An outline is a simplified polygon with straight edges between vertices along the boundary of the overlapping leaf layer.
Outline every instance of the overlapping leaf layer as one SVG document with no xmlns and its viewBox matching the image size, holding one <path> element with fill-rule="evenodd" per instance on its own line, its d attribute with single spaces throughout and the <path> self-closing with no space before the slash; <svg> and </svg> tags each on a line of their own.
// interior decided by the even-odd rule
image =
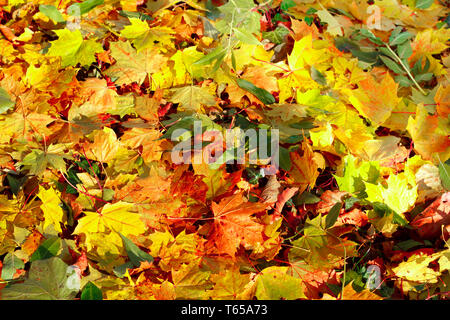
<svg viewBox="0 0 450 320">
<path fill-rule="evenodd" d="M 0 0 L 0 299 L 447 299 L 449 290 L 450 178 L 450 54 L 449 1 L 389 0 L 204 0 L 82 0 Z M 238 139 L 247 131 L 259 136 L 257 146 L 243 140 L 241 158 L 223 141 L 213 137 L 212 133 L 233 133 Z M 279 167 L 271 167 L 259 149 L 271 141 L 259 133 L 279 131 Z M 184 161 L 175 161 L 174 152 L 183 146 L 199 145 L 204 154 L 181 154 Z M 230 162 L 217 158 L 212 150 L 225 152 Z"/>
</svg>

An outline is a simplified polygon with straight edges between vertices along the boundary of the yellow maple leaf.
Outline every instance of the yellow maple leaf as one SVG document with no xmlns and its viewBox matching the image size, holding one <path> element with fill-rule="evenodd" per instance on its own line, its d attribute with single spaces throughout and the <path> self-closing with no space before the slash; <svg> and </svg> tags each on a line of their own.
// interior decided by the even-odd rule
<svg viewBox="0 0 450 320">
<path fill-rule="evenodd" d="M 450 141 L 448 138 L 448 132 L 450 132 L 449 125 L 445 123 L 440 122 L 441 118 L 444 122 L 445 120 L 436 115 L 429 115 L 423 104 L 417 105 L 416 114 L 414 118 L 411 116 L 408 122 L 407 129 L 414 142 L 414 149 L 426 160 L 431 160 L 436 164 L 438 163 L 438 159 L 434 155 L 438 154 L 440 159 L 447 159 L 450 155 Z"/>
<path fill-rule="evenodd" d="M 209 293 L 210 297 L 215 300 L 248 300 L 252 299 L 254 292 L 255 286 L 255 282 L 250 281 L 250 274 L 241 274 L 238 268 L 232 268 L 234 269 L 225 270 L 218 274 L 212 274 L 211 279 L 215 284 L 213 288 Z"/>
<path fill-rule="evenodd" d="M 139 235 L 145 231 L 145 226 L 140 218 L 139 214 L 130 212 L 130 210 L 134 205 L 134 204 L 121 201 L 113 204 L 108 203 L 102 208 L 101 212 L 93 212 L 89 211 L 85 212 L 85 216 L 80 219 L 74 233 L 79 234 L 84 233 L 88 238 L 90 234 L 105 232 L 108 230 L 119 232 L 126 236 L 129 235 Z"/>
<path fill-rule="evenodd" d="M 394 108 L 401 100 L 397 95 L 397 91 L 398 85 L 388 73 L 379 84 L 370 74 L 363 80 L 359 82 L 359 88 L 355 90 L 348 90 L 349 100 L 362 116 L 366 117 L 372 122 L 374 127 L 377 127 L 385 122 L 389 117 Z"/>
<path fill-rule="evenodd" d="M 434 255 L 428 256 L 421 254 L 414 254 L 405 261 L 400 263 L 397 267 L 393 268 L 395 275 L 408 281 L 418 282 L 425 283 L 436 283 L 441 272 L 434 270 L 428 266 L 432 261 L 436 260 L 440 256 Z"/>
<path fill-rule="evenodd" d="M 161 158 L 162 150 L 161 143 L 162 141 L 157 139 L 161 136 L 160 130 L 141 128 L 133 128 L 130 130 L 126 131 L 124 135 L 121 138 L 121 140 L 124 144 L 133 149 L 139 148 L 141 145 L 143 148 L 141 155 L 145 162 L 157 161 Z"/>
<path fill-rule="evenodd" d="M 361 291 L 362 292 L 357 292 L 353 289 L 352 282 L 345 286 L 341 294 L 341 299 L 344 300 L 382 300 L 384 299 L 380 296 L 366 289 Z"/>
<path fill-rule="evenodd" d="M 50 188 L 47 190 L 42 187 L 39 187 L 39 191 L 37 195 L 42 201 L 42 205 L 40 207 L 44 214 L 44 218 L 45 218 L 43 227 L 44 231 L 51 223 L 57 232 L 62 232 L 61 225 L 60 225 L 63 221 L 64 215 L 64 211 L 60 205 L 61 203 L 60 196 L 59 192 L 52 188 Z"/>
<path fill-rule="evenodd" d="M 319 168 L 318 164 L 316 163 L 314 154 L 311 146 L 308 143 L 304 142 L 302 144 L 303 155 L 297 152 L 291 152 L 290 155 L 292 166 L 291 170 L 289 172 L 289 176 L 291 177 L 291 181 L 287 181 L 293 186 L 299 187 L 299 193 L 302 193 L 309 185 L 312 189 L 319 174 L 318 168 Z"/>
<path fill-rule="evenodd" d="M 120 142 L 118 141 L 115 133 L 112 129 L 108 127 L 104 127 L 103 130 L 96 130 L 91 133 L 88 137 L 93 137 L 93 143 L 86 145 L 86 155 L 91 158 L 97 161 L 106 163 L 112 160 L 116 154 L 120 146 Z"/>
</svg>

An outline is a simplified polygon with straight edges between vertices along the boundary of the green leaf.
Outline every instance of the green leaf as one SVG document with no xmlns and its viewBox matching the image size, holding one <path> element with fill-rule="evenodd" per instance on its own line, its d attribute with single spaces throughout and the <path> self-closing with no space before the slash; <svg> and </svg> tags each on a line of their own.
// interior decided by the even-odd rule
<svg viewBox="0 0 450 320">
<path fill-rule="evenodd" d="M 116 276 L 120 278 L 123 278 L 125 275 L 127 271 L 127 269 L 131 269 L 135 267 L 134 266 L 132 262 L 130 261 L 125 262 L 125 263 L 118 266 L 114 267 L 113 271 Z"/>
<path fill-rule="evenodd" d="M 312 193 L 308 191 L 304 191 L 302 194 L 295 197 L 294 198 L 294 204 L 298 206 L 298 205 L 309 204 L 313 204 L 317 203 L 321 201 L 321 199 Z"/>
<path fill-rule="evenodd" d="M 139 267 L 141 263 L 142 262 L 146 261 L 151 263 L 153 261 L 153 257 L 149 254 L 143 251 L 136 246 L 132 241 L 121 234 L 119 232 L 119 234 L 122 239 L 125 249 L 130 260 L 134 267 Z"/>
<path fill-rule="evenodd" d="M 411 81 L 409 77 L 403 75 L 399 75 L 395 77 L 395 82 L 399 83 L 400 86 L 404 87 L 408 87 L 413 86 L 414 83 Z"/>
<path fill-rule="evenodd" d="M 30 263 L 31 262 L 38 260 L 43 260 L 48 259 L 55 256 L 59 253 L 60 250 L 62 245 L 61 240 L 59 237 L 51 237 L 43 242 L 33 254 L 30 259 Z"/>
<path fill-rule="evenodd" d="M 360 201 L 361 200 L 355 197 L 350 197 L 344 200 L 345 206 L 345 210 L 347 210 L 351 209 L 354 205 Z"/>
<path fill-rule="evenodd" d="M 371 51 L 367 52 L 356 49 L 350 49 L 351 53 L 360 60 L 364 62 L 370 63 L 372 64 L 377 62 L 378 56 L 380 55 L 379 53 L 375 51 Z"/>
<path fill-rule="evenodd" d="M 8 173 L 6 176 L 8 183 L 13 194 L 17 195 L 19 191 L 24 184 L 27 180 L 27 177 L 25 176 L 22 177 L 11 174 Z"/>
<path fill-rule="evenodd" d="M 213 61 L 218 60 L 223 60 L 227 52 L 227 49 L 220 46 L 205 56 L 194 62 L 193 65 L 208 65 L 212 63 Z"/>
<path fill-rule="evenodd" d="M 0 114 L 2 114 L 6 112 L 13 107 L 14 107 L 15 104 L 16 103 L 11 100 L 9 95 L 7 91 L 4 89 L 0 87 Z"/>
<path fill-rule="evenodd" d="M 318 83 L 322 85 L 326 85 L 327 83 L 325 76 L 320 72 L 313 66 L 312 65 L 310 70 L 311 74 L 311 78 Z"/>
<path fill-rule="evenodd" d="M 234 51 L 231 52 L 232 67 L 235 71 L 237 68 L 236 63 L 236 59 Z"/>
<path fill-rule="evenodd" d="M 71 5 L 67 9 L 68 14 L 73 16 L 78 14 L 82 15 L 87 13 L 96 7 L 104 3 L 104 0 L 87 0 L 80 3 L 76 3 Z"/>
<path fill-rule="evenodd" d="M 80 279 L 74 266 L 69 266 L 56 256 L 50 259 L 34 261 L 31 265 L 28 277 L 23 283 L 14 283 L 2 289 L 1 296 L 3 300 L 70 300 L 74 299 L 80 289 Z"/>
<path fill-rule="evenodd" d="M 400 74 L 404 73 L 404 71 L 401 66 L 400 66 L 395 62 L 391 59 L 385 56 L 381 55 L 379 57 L 388 68 L 394 72 L 398 74 Z"/>
<path fill-rule="evenodd" d="M 448 191 L 450 191 L 450 159 L 443 163 L 440 160 L 439 163 L 439 171 L 441 182 L 444 188 Z"/>
<path fill-rule="evenodd" d="M 292 164 L 290 158 L 290 151 L 287 149 L 283 147 L 279 147 L 280 168 L 286 171 L 289 171 L 291 168 Z"/>
<path fill-rule="evenodd" d="M 423 243 L 410 239 L 403 241 L 396 244 L 394 248 L 397 250 L 407 251 L 415 247 L 424 245 Z"/>
<path fill-rule="evenodd" d="M 352 50 L 359 50 L 360 48 L 357 43 L 354 42 L 347 38 L 343 37 L 336 37 L 334 42 L 336 47 L 339 50 L 346 53 L 351 51 Z"/>
<path fill-rule="evenodd" d="M 342 203 L 340 202 L 338 202 L 332 207 L 326 216 L 326 229 L 327 229 L 333 226 L 336 222 L 339 216 L 340 211 L 342 207 Z"/>
<path fill-rule="evenodd" d="M 413 35 L 407 31 L 396 34 L 392 33 L 389 39 L 389 44 L 392 46 L 398 45 L 402 44 L 413 37 Z"/>
<path fill-rule="evenodd" d="M 81 300 L 101 300 L 103 299 L 102 292 L 97 286 L 90 281 L 84 286 L 84 287 L 81 294 Z"/>
<path fill-rule="evenodd" d="M 281 3 L 280 7 L 282 11 L 286 11 L 290 9 L 291 8 L 296 6 L 296 3 L 292 0 L 283 0 Z"/>
<path fill-rule="evenodd" d="M 40 4 L 39 7 L 39 11 L 41 12 L 49 18 L 53 20 L 54 22 L 59 23 L 63 23 L 66 21 L 65 20 L 61 13 L 55 6 L 51 5 Z"/>
<path fill-rule="evenodd" d="M 275 44 L 280 44 L 284 42 L 284 40 L 285 36 L 289 34 L 289 30 L 285 27 L 281 26 L 278 26 L 275 30 L 267 32 L 263 32 L 263 38 L 266 39 Z"/>
<path fill-rule="evenodd" d="M 398 46 L 397 49 L 398 56 L 402 59 L 407 59 L 411 56 L 413 52 L 410 41 L 406 41 L 406 42 Z"/>
<path fill-rule="evenodd" d="M 415 80 L 418 82 L 424 81 L 428 81 L 432 79 L 434 75 L 433 73 L 422 73 L 424 74 L 420 74 L 415 76 Z"/>
<path fill-rule="evenodd" d="M 155 19 L 146 14 L 139 12 L 128 11 L 120 10 L 119 13 L 122 16 L 129 18 L 137 18 L 141 20 L 148 21 L 154 20 Z"/>
<path fill-rule="evenodd" d="M 434 0 L 416 0 L 415 8 L 416 7 L 418 9 L 426 9 L 430 7 L 434 2 Z"/>
<path fill-rule="evenodd" d="M 272 104 L 276 102 L 276 101 L 272 94 L 270 93 L 266 90 L 255 86 L 255 85 L 248 81 L 243 79 L 236 79 L 238 86 L 246 91 L 250 92 L 254 95 L 262 102 L 266 105 Z"/>
<path fill-rule="evenodd" d="M 13 277 L 17 270 L 25 268 L 24 267 L 24 262 L 13 253 L 15 252 L 9 252 L 3 259 L 3 264 L 2 268 L 1 277 L 4 280 L 8 281 L 13 279 Z"/>
<path fill-rule="evenodd" d="M 384 43 L 380 38 L 375 36 L 370 30 L 364 29 L 360 29 L 359 32 L 359 34 L 368 39 L 372 42 L 378 45 L 384 45 Z"/>
<path fill-rule="evenodd" d="M 416 62 L 412 68 L 411 71 L 413 75 L 415 75 L 421 73 L 422 67 L 422 57 L 420 57 Z"/>
<path fill-rule="evenodd" d="M 362 291 L 364 288 L 363 276 L 357 272 L 353 270 L 350 270 L 346 272 L 345 277 L 345 285 L 346 285 L 351 282 L 352 282 L 352 286 L 355 291 L 358 292 Z"/>
<path fill-rule="evenodd" d="M 390 51 L 387 47 L 380 47 L 379 49 L 381 52 L 382 53 L 387 56 L 394 60 L 396 59 L 396 58 L 395 54 Z"/>
<path fill-rule="evenodd" d="M 259 181 L 263 176 L 262 171 L 257 168 L 253 168 L 249 167 L 245 169 L 245 170 L 248 180 L 249 183 L 255 185 L 256 183 L 257 185 Z"/>
</svg>

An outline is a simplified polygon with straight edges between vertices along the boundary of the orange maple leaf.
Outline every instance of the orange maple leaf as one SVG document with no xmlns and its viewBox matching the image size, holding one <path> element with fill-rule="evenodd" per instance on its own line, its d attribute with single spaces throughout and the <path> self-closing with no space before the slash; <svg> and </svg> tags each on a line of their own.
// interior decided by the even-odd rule
<svg viewBox="0 0 450 320">
<path fill-rule="evenodd" d="M 264 241 L 263 237 L 264 225 L 259 223 L 252 218 L 253 214 L 265 211 L 267 204 L 259 203 L 245 202 L 242 192 L 223 199 L 218 203 L 213 202 L 211 207 L 214 215 L 214 225 L 210 240 L 214 245 L 217 252 L 221 254 L 227 254 L 234 258 L 239 245 L 242 244 L 245 248 L 249 248 L 256 244 Z"/>
</svg>

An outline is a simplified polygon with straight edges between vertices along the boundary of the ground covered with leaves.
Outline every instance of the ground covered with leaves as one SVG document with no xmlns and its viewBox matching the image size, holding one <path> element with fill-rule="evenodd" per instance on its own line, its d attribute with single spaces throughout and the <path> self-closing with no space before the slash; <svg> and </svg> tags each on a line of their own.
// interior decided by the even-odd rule
<svg viewBox="0 0 450 320">
<path fill-rule="evenodd" d="M 444 0 L 271 0 L 267 1 L 237 0 L 221 1 L 125 0 L 0 0 L 0 274 L 0 299 L 447 299 L 449 294 L 450 166 L 449 2 Z M 256 162 L 179 163 L 173 160 L 173 148 L 203 139 L 203 152 L 226 148 L 225 142 L 212 139 L 208 132 L 247 131 L 279 130 L 279 169 L 268 175 L 268 159 L 260 156 Z M 244 159 L 249 160 L 258 149 L 244 140 Z M 194 131 L 195 122 L 201 123 L 203 135 Z M 174 139 L 177 129 L 185 131 Z"/>
</svg>

